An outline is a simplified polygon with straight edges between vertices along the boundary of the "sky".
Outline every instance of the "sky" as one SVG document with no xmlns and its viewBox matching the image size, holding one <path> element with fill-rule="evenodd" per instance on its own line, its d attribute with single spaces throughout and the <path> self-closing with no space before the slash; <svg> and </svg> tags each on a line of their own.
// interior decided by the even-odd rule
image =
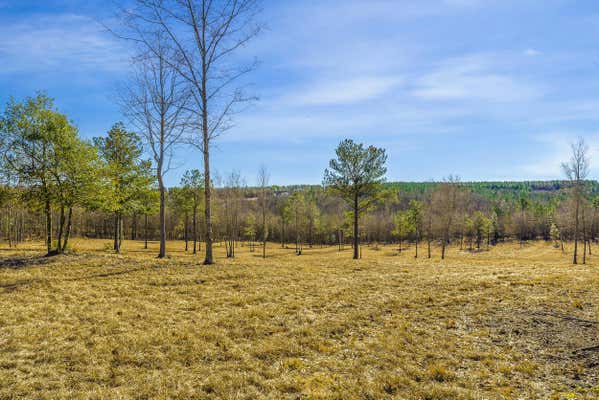
<svg viewBox="0 0 599 400">
<path fill-rule="evenodd" d="M 387 149 L 388 181 L 417 181 L 438 180 L 453 173 L 463 180 L 530 180 L 563 178 L 560 163 L 569 159 L 569 144 L 581 136 L 590 147 L 591 179 L 599 178 L 599 1 L 587 0 L 264 0 L 262 18 L 266 28 L 238 57 L 257 57 L 259 65 L 250 77 L 250 91 L 260 99 L 237 116 L 233 128 L 214 142 L 211 167 L 221 175 L 240 170 L 248 185 L 254 185 L 260 165 L 268 167 L 272 184 L 318 184 L 339 141 L 348 138 Z M 83 137 L 103 136 L 112 125 L 123 118 L 114 100 L 117 86 L 126 79 L 131 69 L 127 45 L 106 31 L 101 24 L 111 20 L 114 9 L 108 0 L 0 0 L 0 104 L 5 104 L 11 96 L 20 99 L 42 90 L 54 98 L 58 109 L 74 121 Z M 192 149 L 180 148 L 175 155 L 166 183 L 175 186 L 186 169 L 201 168 L 201 155 Z"/>
</svg>

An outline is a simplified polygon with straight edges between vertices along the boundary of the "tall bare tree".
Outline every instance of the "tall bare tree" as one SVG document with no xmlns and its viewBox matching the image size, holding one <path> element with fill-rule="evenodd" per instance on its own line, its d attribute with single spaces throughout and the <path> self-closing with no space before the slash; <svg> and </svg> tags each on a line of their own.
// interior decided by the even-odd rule
<svg viewBox="0 0 599 400">
<path fill-rule="evenodd" d="M 166 254 L 166 188 L 164 182 L 164 177 L 170 169 L 173 152 L 176 145 L 181 143 L 182 136 L 189 121 L 188 107 L 191 98 L 187 83 L 177 72 L 176 60 L 162 32 L 158 31 L 152 34 L 148 32 L 146 40 L 153 46 L 152 52 L 142 46 L 139 54 L 134 58 L 135 72 L 124 86 L 119 99 L 125 115 L 141 136 L 150 152 L 154 162 L 159 191 L 159 258 L 164 258 Z"/>
<path fill-rule="evenodd" d="M 227 177 L 225 181 L 225 185 L 220 192 L 222 196 L 222 201 L 221 208 L 223 213 L 221 222 L 224 229 L 226 253 L 227 258 L 235 258 L 235 249 L 239 240 L 241 223 L 241 215 L 245 182 L 241 175 L 238 171 L 232 171 Z"/>
<path fill-rule="evenodd" d="M 460 202 L 460 197 L 462 193 L 459 178 L 451 175 L 444 181 L 440 183 L 432 194 L 432 207 L 436 214 L 436 218 L 438 225 L 439 236 L 441 239 L 441 259 L 445 259 L 446 250 L 451 238 L 453 228 Z"/>
<path fill-rule="evenodd" d="M 133 7 L 122 10 L 126 32 L 119 35 L 141 44 L 154 54 L 160 54 L 148 33 L 158 30 L 164 33 L 175 56 L 173 60 L 166 60 L 192 88 L 192 104 L 189 109 L 194 113 L 196 133 L 192 141 L 203 153 L 203 169 L 205 181 L 205 249 L 206 253 L 204 264 L 212 264 L 214 260 L 212 245 L 213 239 L 211 189 L 210 146 L 213 139 L 232 127 L 232 116 L 254 98 L 244 94 L 240 82 L 241 78 L 254 69 L 256 62 L 240 66 L 236 53 L 260 32 L 261 28 L 257 21 L 257 16 L 260 10 L 259 0 L 134 0 Z"/>
<path fill-rule="evenodd" d="M 265 166 L 261 166 L 258 173 L 258 182 L 260 189 L 261 224 L 262 234 L 262 254 L 263 258 L 266 258 L 266 245 L 268 237 L 267 214 L 267 187 L 269 182 L 270 174 Z"/>
<path fill-rule="evenodd" d="M 573 217 L 574 233 L 574 241 L 573 264 L 577 264 L 578 243 L 580 234 L 580 225 L 581 209 L 585 194 L 585 181 L 589 173 L 589 166 L 588 147 L 583 138 L 579 138 L 576 142 L 571 145 L 571 156 L 568 162 L 562 164 L 562 168 L 567 178 L 570 182 L 571 195 L 574 202 L 574 213 Z"/>
</svg>

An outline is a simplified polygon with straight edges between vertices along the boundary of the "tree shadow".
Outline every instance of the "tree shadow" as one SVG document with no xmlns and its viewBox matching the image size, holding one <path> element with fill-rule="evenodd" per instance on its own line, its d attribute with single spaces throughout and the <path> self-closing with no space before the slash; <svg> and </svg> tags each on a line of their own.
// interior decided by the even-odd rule
<svg viewBox="0 0 599 400">
<path fill-rule="evenodd" d="M 50 263 L 51 259 L 45 256 L 20 256 L 18 257 L 0 257 L 0 269 L 20 269 L 32 266 L 44 265 Z"/>
<path fill-rule="evenodd" d="M 66 278 L 60 280 L 62 281 L 79 281 L 97 278 L 102 278 L 123 275 L 140 271 L 148 268 L 144 267 L 137 267 L 139 268 L 134 268 L 126 270 L 102 273 L 84 276 L 71 278 Z"/>
<path fill-rule="evenodd" d="M 8 293 L 13 291 L 17 289 L 22 286 L 26 286 L 41 281 L 40 279 L 28 279 L 24 280 L 21 280 L 16 282 L 4 284 L 5 283 L 0 283 L 0 289 L 4 289 L 4 293 Z"/>
<path fill-rule="evenodd" d="M 37 248 L 33 248 L 9 247 L 2 247 L 1 249 L 0 247 L 0 252 L 8 252 L 13 253 L 17 252 L 22 253 L 38 253 L 44 250 L 41 250 Z"/>
</svg>

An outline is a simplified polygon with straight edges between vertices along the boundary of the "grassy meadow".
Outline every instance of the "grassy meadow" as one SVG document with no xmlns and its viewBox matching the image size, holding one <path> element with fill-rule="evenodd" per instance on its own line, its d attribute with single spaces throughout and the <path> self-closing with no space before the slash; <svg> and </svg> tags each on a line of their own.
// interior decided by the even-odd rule
<svg viewBox="0 0 599 400">
<path fill-rule="evenodd" d="M 545 243 L 503 244 L 481 253 L 462 252 L 452 246 L 446 260 L 441 261 L 435 248 L 433 259 L 413 259 L 413 247 L 398 256 L 396 246 L 364 247 L 362 260 L 351 260 L 351 249 L 306 247 L 302 256 L 295 256 L 293 250 L 269 243 L 267 260 L 240 246 L 233 261 L 224 258 L 224 247 L 217 247 L 217 266 L 199 266 L 202 257 L 183 252 L 183 242 L 169 242 L 170 259 L 156 260 L 157 244 L 144 251 L 142 242 L 125 241 L 122 256 L 109 252 L 110 241 L 73 240 L 73 254 L 44 258 L 42 243 L 23 244 L 19 249 L 0 248 L 0 399 L 502 399 L 599 399 L 599 261 L 594 255 L 587 265 L 571 266 L 569 256 Z"/>
</svg>

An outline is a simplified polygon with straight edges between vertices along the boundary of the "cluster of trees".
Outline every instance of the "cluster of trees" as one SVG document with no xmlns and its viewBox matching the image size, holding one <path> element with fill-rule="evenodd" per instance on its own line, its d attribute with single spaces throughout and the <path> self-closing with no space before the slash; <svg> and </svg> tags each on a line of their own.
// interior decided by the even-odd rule
<svg viewBox="0 0 599 400">
<path fill-rule="evenodd" d="M 65 116 L 55 109 L 52 99 L 42 93 L 21 102 L 10 100 L 0 120 L 2 183 L 0 190 L 0 203 L 6 211 L 3 229 L 10 244 L 23 240 L 29 232 L 25 224 L 27 213 L 42 213 L 44 224 L 44 235 L 48 254 L 62 253 L 67 249 L 73 226 L 74 210 L 102 211 L 113 215 L 114 250 L 118 252 L 123 238 L 123 217 L 134 212 L 150 214 L 155 192 L 150 162 L 142 159 L 142 148 L 139 136 L 125 129 L 122 123 L 115 124 L 106 137 L 96 138 L 91 142 L 80 139 L 77 128 Z"/>
<path fill-rule="evenodd" d="M 354 258 L 359 258 L 360 241 L 377 248 L 381 244 L 396 244 L 399 253 L 405 252 L 407 242 L 412 243 L 415 258 L 424 247 L 424 256 L 431 258 L 432 243 L 440 243 L 442 259 L 451 243 L 464 250 L 481 252 L 500 241 L 517 240 L 521 243 L 535 239 L 552 241 L 563 250 L 563 241 L 573 241 L 575 250 L 573 262 L 585 261 L 599 235 L 599 196 L 592 181 L 587 180 L 589 168 L 586 145 L 581 141 L 574 145 L 571 160 L 563 166 L 568 180 L 560 183 L 560 189 L 538 197 L 528 189 L 503 195 L 482 190 L 451 176 L 442 182 L 425 184 L 422 190 L 384 182 L 386 156 L 384 150 L 343 140 L 325 173 L 322 186 L 268 186 L 269 174 L 263 166 L 257 174 L 257 186 L 249 187 L 239 172 L 213 177 L 209 190 L 212 202 L 213 240 L 226 248 L 227 257 L 234 257 L 238 246 L 247 246 L 251 252 L 261 242 L 262 257 L 267 255 L 266 241 L 279 242 L 282 247 L 292 247 L 299 256 L 305 247 L 335 245 L 341 249 L 351 243 Z M 142 139 L 119 122 L 103 137 L 87 141 L 80 138 L 74 125 L 53 107 L 52 100 L 42 93 L 22 102 L 10 101 L 0 119 L 1 144 L 0 233 L 11 247 L 23 240 L 45 238 L 49 255 L 64 252 L 72 235 L 94 238 L 112 238 L 114 251 L 120 252 L 122 239 L 147 240 L 184 240 L 188 251 L 198 254 L 206 243 L 205 175 L 198 169 L 186 170 L 178 187 L 167 188 L 157 180 L 157 164 L 143 158 Z M 165 254 L 165 248 L 160 246 L 159 256 Z"/>
</svg>

